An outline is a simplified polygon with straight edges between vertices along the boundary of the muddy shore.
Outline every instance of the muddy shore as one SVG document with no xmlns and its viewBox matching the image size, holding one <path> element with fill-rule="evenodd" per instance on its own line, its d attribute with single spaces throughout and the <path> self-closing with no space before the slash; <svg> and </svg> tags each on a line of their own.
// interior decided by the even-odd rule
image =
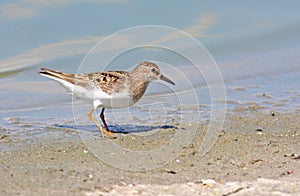
<svg viewBox="0 0 300 196">
<path fill-rule="evenodd" d="M 1 175 L 0 188 L 0 195 L 38 195 L 42 194 L 59 195 L 153 195 L 158 193 L 176 195 L 204 194 L 209 195 L 250 195 L 255 193 L 271 195 L 275 194 L 300 195 L 300 112 L 296 111 L 292 113 L 264 113 L 255 111 L 244 113 L 240 111 L 232 111 L 226 118 L 225 125 L 220 132 L 217 141 L 207 155 L 199 156 L 198 151 L 205 132 L 205 124 L 198 126 L 195 137 L 190 145 L 184 148 L 182 153 L 170 163 L 162 167 L 150 170 L 140 171 L 127 171 L 112 167 L 95 157 L 83 143 L 76 131 L 67 129 L 59 129 L 46 126 L 42 128 L 49 133 L 49 137 L 29 143 L 17 134 L 12 134 L 9 129 L 2 128 L 0 138 L 1 145 L 0 160 L 0 171 Z M 135 150 L 151 148 L 163 142 L 174 133 L 174 127 L 158 130 L 155 134 L 145 137 L 137 137 L 131 134 L 116 134 L 115 142 L 125 147 L 134 146 Z M 180 127 L 185 125 L 175 125 Z"/>
</svg>

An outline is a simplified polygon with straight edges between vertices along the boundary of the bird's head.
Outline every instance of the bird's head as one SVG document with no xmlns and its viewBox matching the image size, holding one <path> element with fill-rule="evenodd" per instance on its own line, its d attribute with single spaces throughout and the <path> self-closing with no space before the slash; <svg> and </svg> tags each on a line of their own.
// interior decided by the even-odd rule
<svg viewBox="0 0 300 196">
<path fill-rule="evenodd" d="M 144 62 L 139 63 L 137 67 L 133 70 L 137 73 L 141 74 L 149 82 L 156 80 L 162 80 L 167 82 L 173 85 L 175 85 L 175 83 L 168 78 L 162 74 L 158 66 L 154 63 L 146 61 L 142 61 Z"/>
</svg>

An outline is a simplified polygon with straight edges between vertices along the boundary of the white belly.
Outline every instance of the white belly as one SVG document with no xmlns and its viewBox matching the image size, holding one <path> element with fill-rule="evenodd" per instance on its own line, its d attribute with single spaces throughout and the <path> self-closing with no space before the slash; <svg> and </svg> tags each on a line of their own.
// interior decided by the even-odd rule
<svg viewBox="0 0 300 196">
<path fill-rule="evenodd" d="M 86 102 L 91 103 L 93 104 L 94 108 L 100 107 L 109 108 L 122 108 L 130 106 L 134 104 L 132 100 L 127 91 L 125 91 L 118 93 L 113 93 L 110 95 L 104 92 L 100 89 L 90 90 L 77 86 L 73 88 L 72 93 L 76 98 L 82 99 Z"/>
<path fill-rule="evenodd" d="M 93 104 L 94 108 L 100 107 L 109 108 L 122 108 L 130 106 L 134 104 L 133 100 L 132 99 L 129 95 L 128 91 L 125 90 L 121 92 L 117 93 L 112 93 L 111 95 L 106 93 L 99 88 L 95 89 L 87 89 L 80 86 L 75 85 L 63 80 L 55 78 L 55 80 L 59 82 L 62 86 L 66 88 L 69 93 L 87 103 L 92 104 Z"/>
</svg>

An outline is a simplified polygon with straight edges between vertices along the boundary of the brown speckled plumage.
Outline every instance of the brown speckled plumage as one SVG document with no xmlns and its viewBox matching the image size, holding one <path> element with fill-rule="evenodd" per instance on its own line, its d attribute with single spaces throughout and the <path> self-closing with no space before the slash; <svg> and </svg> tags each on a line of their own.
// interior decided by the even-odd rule
<svg viewBox="0 0 300 196">
<path fill-rule="evenodd" d="M 88 118 L 97 125 L 102 134 L 104 133 L 110 137 L 112 135 L 107 126 L 104 117 L 104 108 L 115 108 L 113 99 L 119 99 L 123 97 L 129 97 L 130 102 L 119 102 L 117 108 L 123 107 L 127 107 L 137 102 L 144 94 L 150 82 L 160 79 L 174 85 L 175 83 L 170 80 L 161 74 L 158 66 L 151 62 L 144 61 L 137 65 L 131 72 L 125 71 L 115 71 L 97 72 L 86 74 L 74 74 L 64 73 L 44 68 L 41 68 L 40 74 L 57 81 L 73 94 L 77 97 L 92 101 L 94 108 L 88 112 Z M 106 128 L 106 130 L 90 115 L 98 106 L 103 108 L 100 116 L 102 121 Z M 110 99 L 112 101 L 106 101 Z"/>
</svg>

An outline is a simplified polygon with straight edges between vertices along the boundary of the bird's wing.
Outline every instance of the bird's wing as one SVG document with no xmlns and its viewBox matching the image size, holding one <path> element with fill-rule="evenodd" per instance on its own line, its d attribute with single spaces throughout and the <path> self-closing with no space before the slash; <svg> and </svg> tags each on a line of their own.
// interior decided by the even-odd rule
<svg viewBox="0 0 300 196">
<path fill-rule="evenodd" d="M 117 92 L 117 88 L 114 88 L 118 85 L 125 85 L 121 83 L 124 82 L 126 77 L 129 73 L 130 72 L 122 71 L 109 71 L 105 72 L 97 72 L 88 74 L 89 80 L 93 81 L 93 83 L 97 85 L 103 91 L 109 94 L 113 91 Z"/>
<path fill-rule="evenodd" d="M 109 94 L 111 94 L 112 90 L 117 91 L 117 88 L 113 88 L 117 85 L 125 85 L 121 83 L 124 82 L 126 77 L 129 73 L 130 72 L 122 71 L 114 71 L 100 72 L 96 72 L 88 74 L 72 74 L 60 72 L 53 70 L 45 68 L 41 68 L 39 74 L 40 74 L 49 78 L 57 81 L 63 85 L 67 87 L 71 86 L 72 85 L 77 85 L 82 87 L 93 88 L 101 88 L 101 90 Z"/>
</svg>

